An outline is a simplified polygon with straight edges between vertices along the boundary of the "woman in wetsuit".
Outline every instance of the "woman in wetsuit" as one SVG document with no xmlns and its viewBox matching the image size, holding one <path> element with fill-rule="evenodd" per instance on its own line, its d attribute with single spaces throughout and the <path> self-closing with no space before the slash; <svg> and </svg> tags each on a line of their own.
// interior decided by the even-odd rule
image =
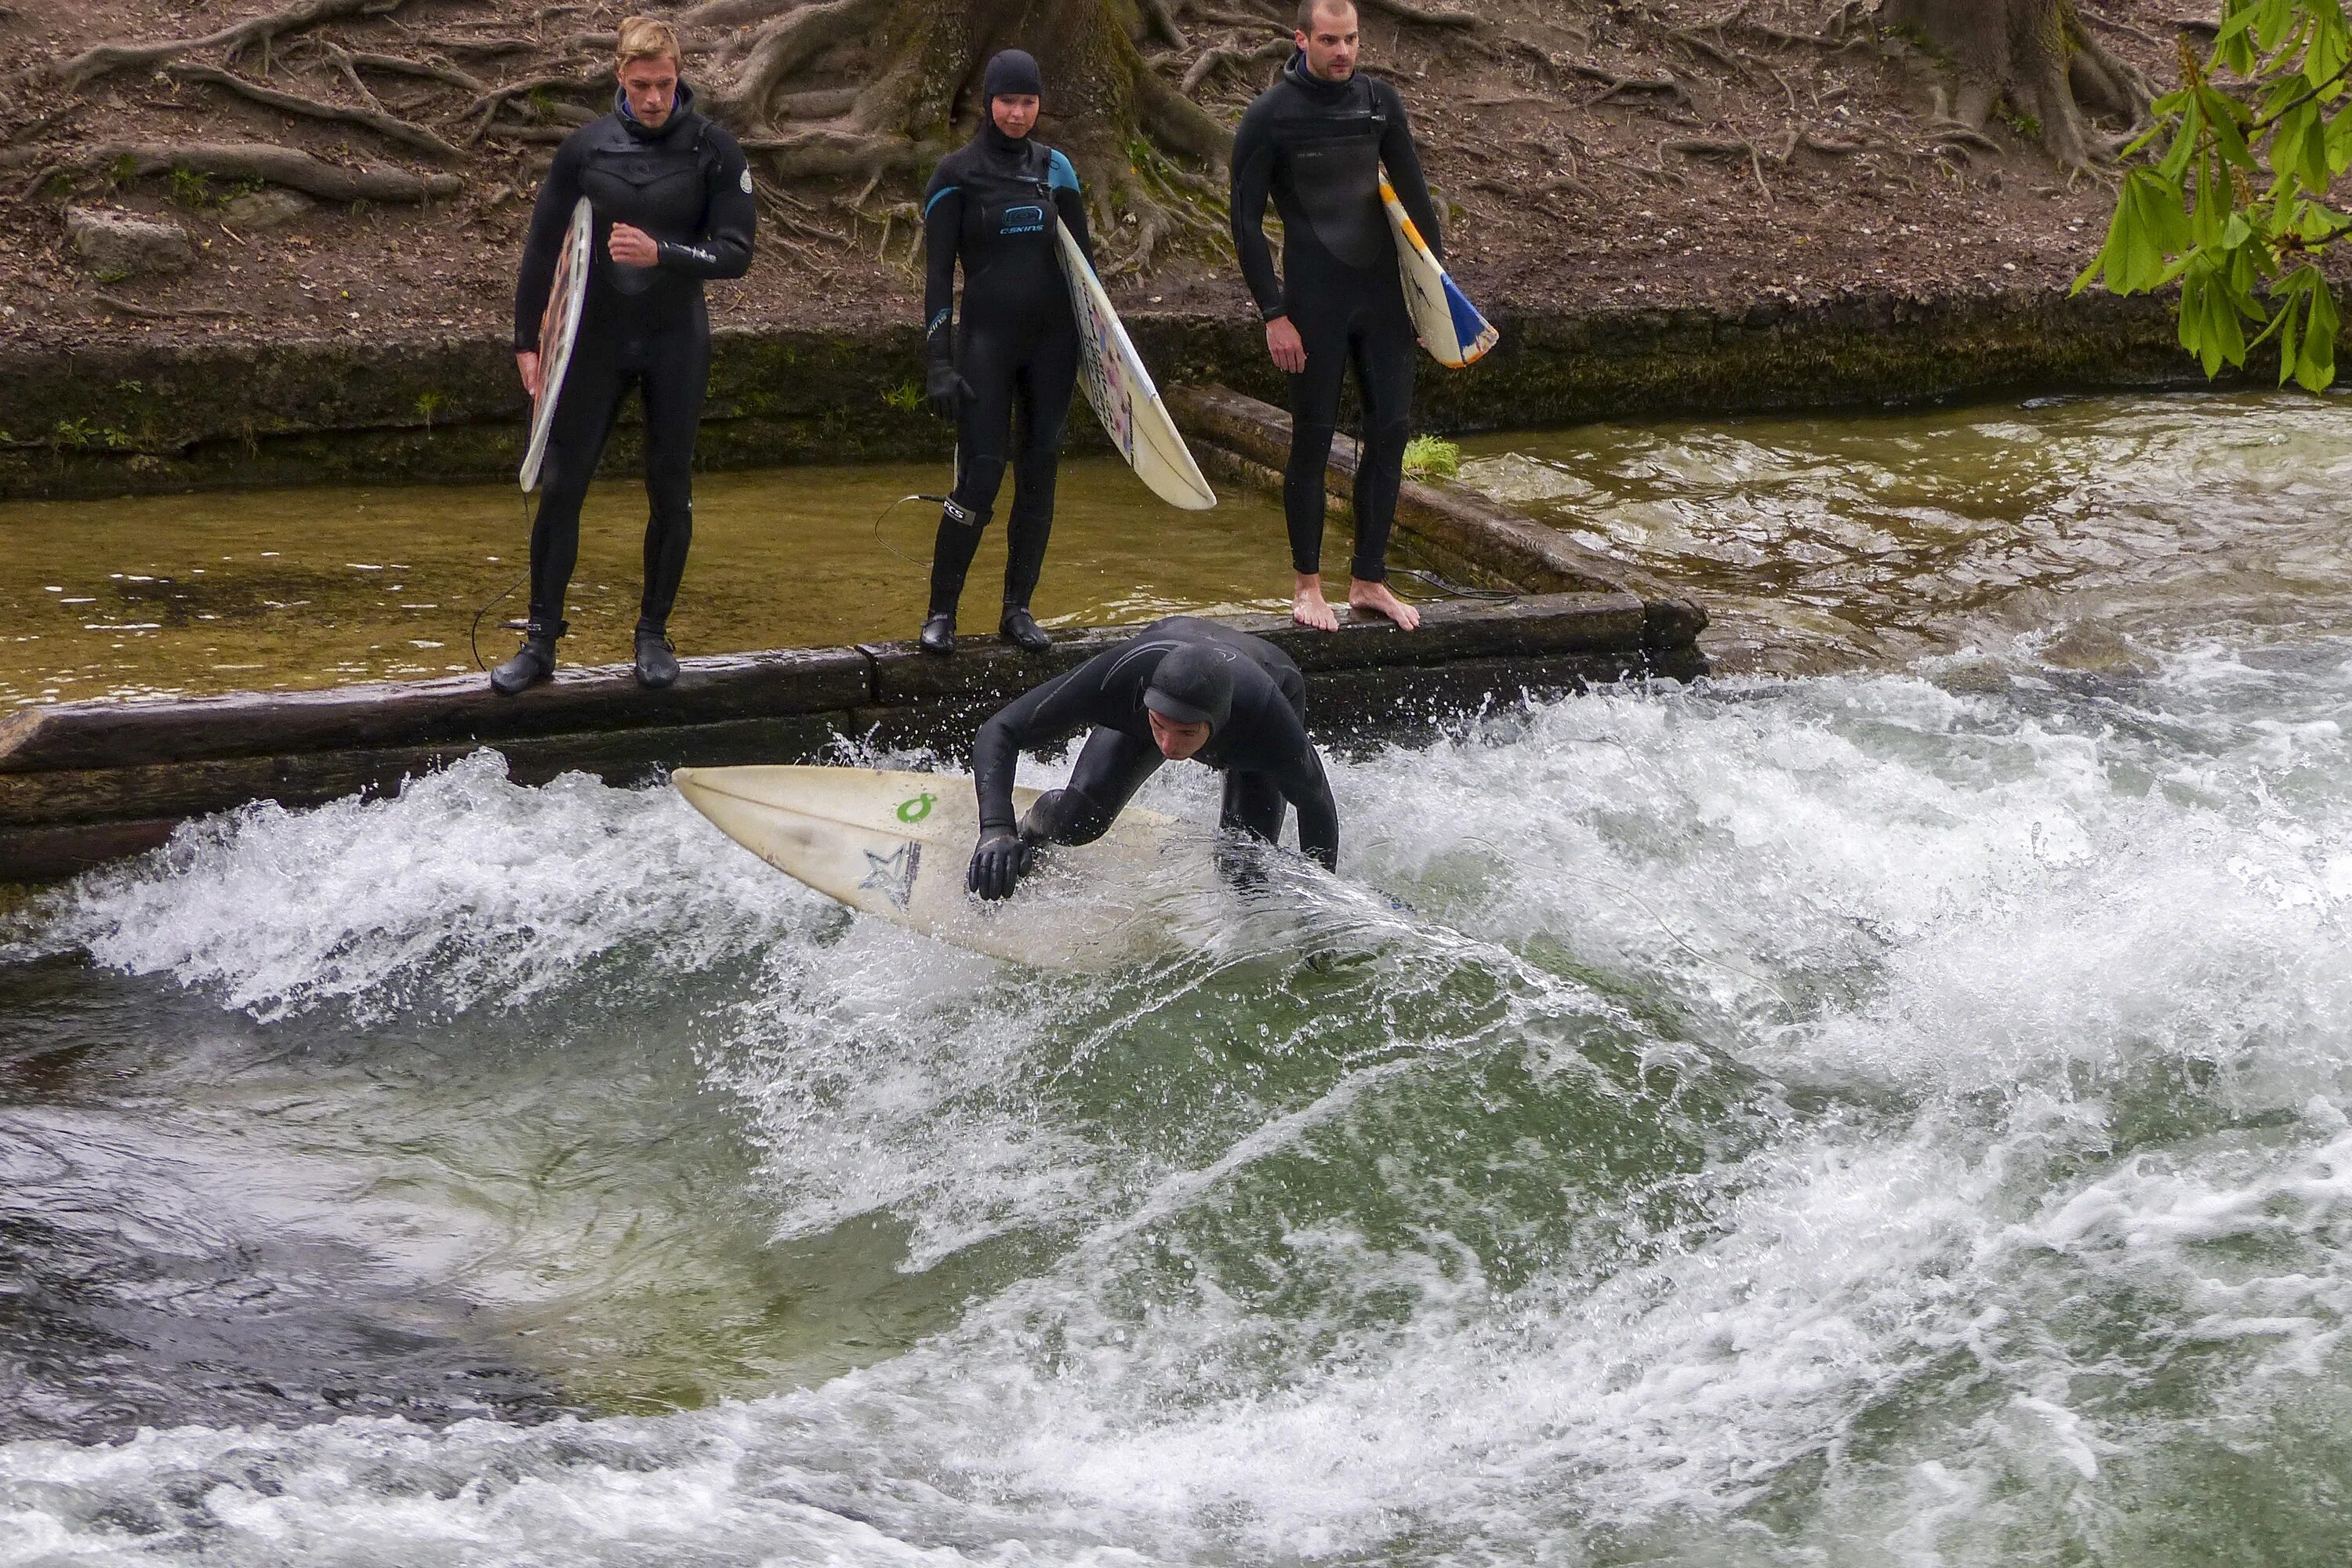
<svg viewBox="0 0 2352 1568">
<path fill-rule="evenodd" d="M 1008 466 L 1014 473 L 1000 635 L 1029 652 L 1042 652 L 1052 645 L 1029 611 L 1051 530 L 1059 447 L 1078 370 L 1079 339 L 1053 226 L 1066 225 L 1091 266 L 1092 250 L 1078 180 L 1067 157 L 1032 138 L 1042 85 L 1036 62 L 1025 52 L 1007 49 L 992 58 L 983 76 L 984 117 L 979 133 L 938 165 L 925 195 L 927 397 L 934 413 L 958 425 L 958 472 L 937 535 L 928 614 L 919 639 L 927 653 L 952 653 L 958 601 Z M 953 322 L 953 278 L 960 259 L 964 271 L 962 321 Z"/>
</svg>

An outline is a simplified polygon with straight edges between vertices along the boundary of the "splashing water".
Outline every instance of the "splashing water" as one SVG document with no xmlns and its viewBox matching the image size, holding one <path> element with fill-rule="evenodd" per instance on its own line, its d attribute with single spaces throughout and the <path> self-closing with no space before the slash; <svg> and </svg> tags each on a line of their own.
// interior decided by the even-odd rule
<svg viewBox="0 0 2352 1568">
<path fill-rule="evenodd" d="M 513 788 L 482 760 L 380 802 L 217 819 L 155 859 L 35 900 L 0 942 L 0 1561 L 256 1563 L 2305 1563 L 2344 1560 L 2352 1276 L 2351 638 L 2177 614 L 2127 668 L 2084 673 L 2012 647 L 1956 665 L 1589 695 L 1338 764 L 1348 880 L 1297 874 L 1174 957 L 1101 976 L 1016 972 L 839 911 L 751 863 L 665 792 Z M 1204 821 L 1213 781 L 1169 769 L 1145 804 Z"/>
</svg>

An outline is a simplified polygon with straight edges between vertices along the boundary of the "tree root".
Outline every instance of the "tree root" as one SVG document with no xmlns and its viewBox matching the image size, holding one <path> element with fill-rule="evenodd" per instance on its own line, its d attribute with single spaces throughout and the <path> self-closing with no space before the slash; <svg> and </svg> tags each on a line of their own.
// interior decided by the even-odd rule
<svg viewBox="0 0 2352 1568">
<path fill-rule="evenodd" d="M 266 143 L 218 143 L 152 144 L 110 143 L 86 150 L 79 158 L 48 165 L 21 189 L 28 196 L 57 176 L 85 176 L 103 173 L 121 179 L 180 170 L 228 179 L 255 179 L 283 185 L 322 199 L 345 202 L 415 203 L 457 195 L 463 182 L 452 174 L 420 176 L 403 169 L 373 165 L 352 168 L 326 163 L 298 149 Z"/>
<path fill-rule="evenodd" d="M 1657 163 L 1663 170 L 1664 154 L 1670 152 L 1690 156 L 1738 159 L 1748 163 L 1759 188 L 1769 203 L 1774 199 L 1762 168 L 1763 153 L 1748 140 L 1725 141 L 1704 139 L 1670 139 L 1661 140 L 1657 149 Z"/>
<path fill-rule="evenodd" d="M 356 66 L 383 72 L 434 80 L 478 95 L 488 90 L 487 84 L 468 74 L 437 63 L 380 54 L 346 50 L 337 47 L 335 52 Z"/>
<path fill-rule="evenodd" d="M 678 15 L 677 21 L 679 26 L 697 29 L 740 26 L 769 20 L 793 7 L 800 0 L 707 0 Z"/>
<path fill-rule="evenodd" d="M 1477 29 L 1486 26 L 1486 19 L 1465 11 L 1426 11 L 1403 0 L 1361 0 L 1362 7 L 1413 25 L 1442 28 Z"/>
<path fill-rule="evenodd" d="M 329 40 L 314 40 L 316 49 L 343 79 L 354 94 L 374 111 L 381 113 L 390 112 L 360 76 L 349 54 Z"/>
<path fill-rule="evenodd" d="M 2106 17 L 2085 6 L 2080 6 L 2077 13 L 2090 25 L 2116 35 L 2128 37 L 2155 47 L 2168 48 L 2171 41 L 2158 39 L 2154 36 L 2130 25 Z"/>
<path fill-rule="evenodd" d="M 862 89 L 856 88 L 826 88 L 783 94 L 772 100 L 773 110 L 784 119 L 803 121 L 833 120 L 849 112 L 855 108 Z"/>
<path fill-rule="evenodd" d="M 102 291 L 93 291 L 89 297 L 93 303 L 107 310 L 138 318 L 162 320 L 194 317 L 205 318 L 246 319 L 250 312 L 229 308 L 210 306 L 162 307 L 142 304 Z"/>
<path fill-rule="evenodd" d="M 1620 96 L 1641 95 L 1663 95 L 1688 109 L 1694 103 L 1687 85 L 1668 71 L 1656 78 L 1628 78 L 1582 62 L 1550 61 L 1560 69 L 1602 85 L 1604 91 L 1584 100 L 1580 107 L 1591 108 Z"/>
<path fill-rule="evenodd" d="M 490 58 L 515 54 L 538 52 L 540 46 L 530 39 L 508 37 L 470 38 L 436 34 L 426 36 L 419 40 L 451 52 L 477 58 Z"/>
<path fill-rule="evenodd" d="M 1749 63 L 1729 53 L 1725 47 L 1705 36 L 1706 28 L 1661 26 L 1661 30 L 1665 36 L 1682 44 L 1695 52 L 1707 57 L 1736 76 L 1744 78 L 1749 75 Z"/>
<path fill-rule="evenodd" d="M 888 10 L 889 0 L 814 0 L 766 25 L 745 55 L 732 79 L 713 89 L 709 98 L 713 115 L 743 130 L 765 125 L 765 103 L 790 74 L 835 45 L 856 37 Z"/>
<path fill-rule="evenodd" d="M 1261 33 L 1270 29 L 1285 29 L 1285 24 L 1269 14 L 1246 15 L 1201 6 L 1180 5 L 1179 10 L 1201 21 L 1240 29 L 1245 32 Z"/>
<path fill-rule="evenodd" d="M 307 0 L 302 4 L 204 36 L 153 44 L 102 43 L 62 61 L 41 62 L 0 81 L 0 87 L 17 91 L 48 85 L 72 92 L 116 70 L 157 66 L 196 49 L 221 47 L 231 61 L 245 48 L 311 26 L 366 15 L 385 15 L 399 8 L 405 0 Z"/>
<path fill-rule="evenodd" d="M 1160 142 L 1222 172 L 1230 166 L 1234 132 L 1171 85 L 1150 70 L 1140 70 L 1136 78 L 1136 107 L 1142 128 Z"/>
<path fill-rule="evenodd" d="M 468 146 L 477 143 L 488 134 L 500 110 L 514 100 L 542 92 L 593 90 L 610 79 L 600 75 L 586 76 L 543 76 L 504 84 L 484 92 L 460 110 L 457 119 L 473 121 L 473 127 L 467 138 Z M 593 116 L 587 116 L 575 122 L 583 123 Z"/>
<path fill-rule="evenodd" d="M 1138 0 L 1138 5 L 1147 25 L 1147 37 L 1156 37 L 1179 50 L 1190 47 L 1190 43 L 1178 23 L 1167 0 Z"/>
<path fill-rule="evenodd" d="M 1187 98 L 1193 98 L 1202 85 L 1215 73 L 1226 68 L 1239 68 L 1256 63 L 1288 58 L 1296 47 L 1290 39 L 1274 39 L 1253 48 L 1218 47 L 1204 50 L 1188 68 L 1178 89 Z"/>
<path fill-rule="evenodd" d="M 1472 190 L 1492 194 L 1512 201 L 1547 202 L 1552 197 L 1564 192 L 1588 201 L 1595 199 L 1595 194 L 1591 188 L 1572 175 L 1560 175 L 1537 184 L 1529 185 L 1489 178 L 1474 179 L 1468 186 Z"/>
<path fill-rule="evenodd" d="M 893 173 L 913 173 L 941 150 L 909 139 L 829 127 L 813 127 L 779 134 L 741 138 L 745 152 L 764 154 L 777 179 L 864 177 L 871 181 Z"/>
<path fill-rule="evenodd" d="M 175 79 L 221 87 L 250 100 L 291 114 L 363 127 L 391 140 L 445 159 L 461 158 L 460 150 L 426 128 L 375 110 L 351 108 L 287 93 L 246 79 L 219 68 L 199 65 L 183 65 L 171 68 L 171 74 Z"/>
</svg>

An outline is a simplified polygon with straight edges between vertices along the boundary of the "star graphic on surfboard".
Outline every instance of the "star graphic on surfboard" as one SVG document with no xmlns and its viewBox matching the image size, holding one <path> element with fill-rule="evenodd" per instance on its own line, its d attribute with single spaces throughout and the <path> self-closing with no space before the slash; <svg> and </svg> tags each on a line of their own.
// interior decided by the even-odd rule
<svg viewBox="0 0 2352 1568">
<path fill-rule="evenodd" d="M 908 907 L 919 862 L 920 845 L 908 841 L 887 857 L 869 850 L 864 851 L 868 866 L 868 874 L 858 885 L 861 889 L 881 890 L 896 909 L 904 910 Z"/>
</svg>

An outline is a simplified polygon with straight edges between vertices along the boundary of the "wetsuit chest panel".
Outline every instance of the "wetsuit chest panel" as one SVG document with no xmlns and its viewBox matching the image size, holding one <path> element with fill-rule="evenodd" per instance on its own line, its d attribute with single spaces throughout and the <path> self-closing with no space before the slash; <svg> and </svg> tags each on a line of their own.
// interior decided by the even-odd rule
<svg viewBox="0 0 2352 1568">
<path fill-rule="evenodd" d="M 698 237 L 706 221 L 706 180 L 698 138 L 681 138 L 678 142 L 641 142 L 623 132 L 592 150 L 580 182 L 606 233 L 613 223 L 627 223 L 663 241 L 690 243 Z M 660 268 L 611 264 L 600 240 L 598 260 L 614 288 L 624 295 L 640 295 L 654 287 Z"/>
<path fill-rule="evenodd" d="M 994 159 L 974 156 L 956 172 L 964 213 L 959 239 L 965 277 L 965 318 L 1060 316 L 1067 311 L 1067 296 L 1054 234 L 1055 221 L 1047 169 L 1048 155 L 1042 151 L 1012 169 Z"/>
<path fill-rule="evenodd" d="M 992 266 L 1003 260 L 1055 263 L 1051 235 L 1052 211 L 1049 187 L 1044 178 L 982 171 L 969 174 L 964 182 L 966 265 Z"/>
<path fill-rule="evenodd" d="M 1318 241 L 1338 259 L 1351 267 L 1369 268 L 1391 257 L 1392 244 L 1378 194 L 1381 176 L 1380 144 L 1388 126 L 1385 117 L 1368 106 L 1360 110 L 1288 121 L 1276 127 L 1276 195 L 1306 218 Z"/>
</svg>

